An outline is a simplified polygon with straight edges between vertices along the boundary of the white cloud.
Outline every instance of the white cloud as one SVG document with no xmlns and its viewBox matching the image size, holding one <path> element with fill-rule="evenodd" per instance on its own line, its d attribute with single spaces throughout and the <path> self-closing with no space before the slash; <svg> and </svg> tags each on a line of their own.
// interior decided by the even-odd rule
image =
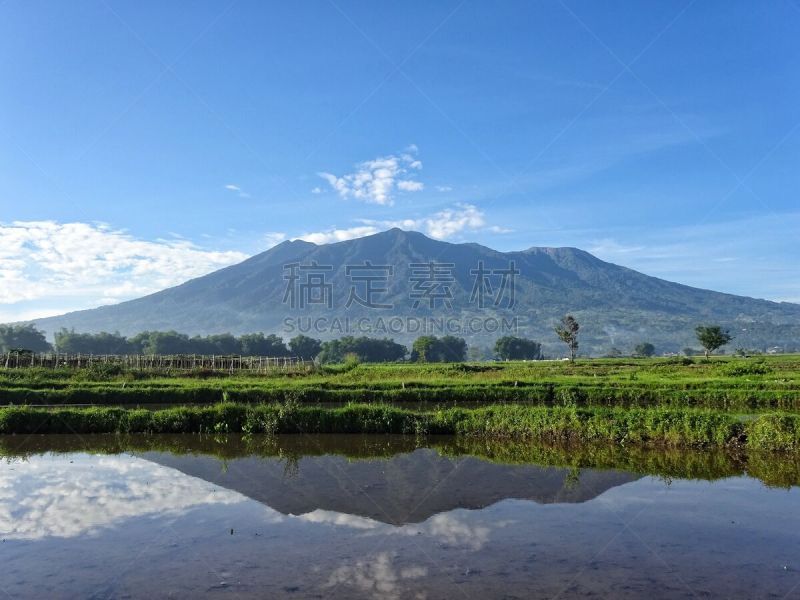
<svg viewBox="0 0 800 600">
<path fill-rule="evenodd" d="M 437 239 L 445 239 L 466 230 L 477 230 L 482 228 L 486 225 L 484 213 L 471 204 L 460 204 L 452 209 L 445 209 L 423 220 L 425 229 L 430 236 Z"/>
<path fill-rule="evenodd" d="M 454 189 L 450 186 L 444 185 L 439 185 L 435 186 L 436 191 L 441 192 L 449 192 L 453 190 Z"/>
<path fill-rule="evenodd" d="M 390 155 L 358 163 L 356 172 L 340 176 L 326 172 L 317 173 L 343 198 L 352 198 L 366 202 L 382 205 L 393 205 L 393 191 L 417 192 L 424 188 L 423 184 L 410 178 L 409 170 L 422 170 L 422 162 L 413 155 L 406 152 L 399 155 Z"/>
<path fill-rule="evenodd" d="M 28 318 L 34 309 L 43 314 L 52 314 L 53 307 L 71 306 L 86 308 L 151 293 L 245 259 L 248 255 L 233 251 L 222 252 L 204 250 L 183 239 L 149 241 L 137 239 L 121 230 L 115 230 L 104 224 L 79 223 L 59 223 L 52 221 L 32 221 L 7 224 L 0 223 L 0 312 L 5 320 Z"/>
<path fill-rule="evenodd" d="M 403 180 L 396 183 L 399 190 L 411 192 L 420 191 L 424 189 L 424 184 L 420 182 L 407 180 Z"/>
<path fill-rule="evenodd" d="M 244 191 L 240 186 L 233 184 L 228 184 L 223 187 L 228 190 L 237 193 L 238 196 L 242 198 L 251 198 L 250 194 Z"/>
<path fill-rule="evenodd" d="M 320 232 L 307 233 L 292 239 L 297 239 L 318 244 L 324 244 L 349 240 L 377 233 L 380 230 L 374 226 L 359 226 L 346 229 L 336 229 Z"/>
<path fill-rule="evenodd" d="M 465 232 L 487 230 L 493 233 L 507 233 L 513 230 L 497 226 L 486 227 L 485 214 L 475 206 L 470 204 L 457 204 L 452 207 L 444 209 L 425 217 L 394 220 L 381 220 L 359 219 L 361 226 L 341 229 L 332 229 L 320 232 L 306 233 L 295 238 L 319 244 L 343 241 L 374 234 L 387 229 L 395 227 L 407 230 L 414 230 L 423 232 L 433 238 L 442 240 L 451 238 Z"/>
<path fill-rule="evenodd" d="M 313 194 L 321 194 L 323 190 L 322 189 L 321 187 L 317 186 L 311 190 L 312 195 Z"/>
</svg>

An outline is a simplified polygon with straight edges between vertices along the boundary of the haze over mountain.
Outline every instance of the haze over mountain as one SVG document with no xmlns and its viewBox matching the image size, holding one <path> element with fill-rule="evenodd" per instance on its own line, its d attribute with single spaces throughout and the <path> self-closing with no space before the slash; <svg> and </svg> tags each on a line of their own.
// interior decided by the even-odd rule
<svg viewBox="0 0 800 600">
<path fill-rule="evenodd" d="M 800 305 L 762 300 L 700 289 L 659 279 L 601 260 L 581 249 L 532 247 L 523 251 L 501 252 L 473 243 L 451 243 L 431 239 L 420 233 L 393 229 L 358 239 L 323 245 L 289 240 L 240 263 L 145 297 L 113 305 L 36 320 L 36 325 L 51 334 L 63 327 L 83 332 L 116 331 L 130 335 L 146 330 L 175 330 L 190 334 L 266 332 L 289 337 L 302 333 L 325 339 L 351 334 L 390 337 L 406 342 L 422 334 L 421 323 L 434 324 L 428 333 L 461 335 L 474 345 L 489 346 L 498 336 L 514 332 L 543 342 L 548 353 L 562 353 L 551 328 L 565 312 L 575 315 L 581 323 L 581 351 L 599 354 L 614 346 L 628 352 L 633 344 L 646 340 L 655 344 L 659 352 L 695 345 L 693 328 L 700 323 L 717 323 L 730 328 L 735 338 L 732 346 L 757 347 L 794 344 L 800 335 Z M 367 264 L 392 266 L 391 273 L 347 268 Z M 506 284 L 513 280 L 515 306 L 511 306 L 510 285 L 503 289 L 503 273 L 512 267 L 519 272 L 507 277 Z M 312 303 L 323 292 L 321 285 L 330 286 L 330 302 Z M 425 263 L 437 263 L 433 279 L 424 280 Z M 317 269 L 297 271 L 289 266 L 317 265 Z M 360 305 L 358 299 L 384 305 L 380 308 Z M 377 292 L 367 299 L 366 287 L 370 284 Z M 359 276 L 384 276 L 369 283 Z M 298 299 L 310 292 L 304 307 Z M 486 282 L 482 289 L 475 288 L 479 280 Z M 442 322 L 447 330 L 435 329 Z"/>
</svg>

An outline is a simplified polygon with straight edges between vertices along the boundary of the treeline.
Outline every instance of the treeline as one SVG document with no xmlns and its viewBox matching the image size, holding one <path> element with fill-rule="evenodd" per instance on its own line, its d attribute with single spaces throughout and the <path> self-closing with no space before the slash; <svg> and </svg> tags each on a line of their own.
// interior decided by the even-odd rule
<svg viewBox="0 0 800 600">
<path fill-rule="evenodd" d="M 174 331 L 146 331 L 130 337 L 115 333 L 81 333 L 65 329 L 56 332 L 54 346 L 48 343 L 44 334 L 32 325 L 0 326 L 0 352 L 18 351 L 45 352 L 55 351 L 70 354 L 117 355 L 145 354 L 168 355 L 188 354 L 205 355 L 240 355 L 244 356 L 297 357 L 307 360 L 317 360 L 322 363 L 339 363 L 351 360 L 359 362 L 394 362 L 406 360 L 417 362 L 462 362 L 467 360 L 467 343 L 463 338 L 452 336 L 421 336 L 414 341 L 410 351 L 406 346 L 391 339 L 347 336 L 325 342 L 305 335 L 299 335 L 285 342 L 283 338 L 274 334 L 255 333 L 236 336 L 229 333 L 201 336 L 192 336 Z M 498 339 L 494 348 L 496 357 L 502 360 L 530 360 L 543 358 L 539 342 L 513 336 Z"/>
<path fill-rule="evenodd" d="M 159 354 L 164 355 L 187 354 L 210 355 L 235 355 L 281 357 L 293 356 L 309 360 L 314 359 L 321 351 L 321 341 L 300 334 L 286 342 L 280 337 L 273 334 L 265 335 L 261 333 L 246 334 L 238 337 L 228 333 L 193 337 L 174 331 L 146 331 L 129 338 L 117 333 L 102 332 L 97 334 L 79 333 L 69 330 L 63 329 L 55 334 L 55 348 L 58 352 L 94 354 Z"/>
</svg>

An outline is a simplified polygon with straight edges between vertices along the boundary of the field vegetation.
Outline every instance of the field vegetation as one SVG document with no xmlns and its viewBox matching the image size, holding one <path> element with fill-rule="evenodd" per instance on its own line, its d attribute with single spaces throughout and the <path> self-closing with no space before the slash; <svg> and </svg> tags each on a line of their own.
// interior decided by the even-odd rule
<svg viewBox="0 0 800 600">
<path fill-rule="evenodd" d="M 317 368 L 309 372 L 274 372 L 257 376 L 215 371 L 136 370 L 100 364 L 84 369 L 0 368 L 0 433 L 102 433 L 125 432 L 172 433 L 361 433 L 454 434 L 468 438 L 543 439 L 565 441 L 732 447 L 795 451 L 800 449 L 800 356 L 769 356 L 753 358 L 594 359 L 590 360 L 471 363 L 408 363 L 362 364 L 356 359 Z"/>
<path fill-rule="evenodd" d="M 744 412 L 778 409 L 792 411 L 800 410 L 800 355 L 786 355 L 751 358 L 717 357 L 709 360 L 683 357 L 646 359 L 577 359 L 574 363 L 559 361 L 468 363 L 406 363 L 364 364 L 355 359 L 339 364 L 319 367 L 310 372 L 275 372 L 259 375 L 234 374 L 224 371 L 129 370 L 113 365 L 98 364 L 86 369 L 0 369 L 0 404 L 90 404 L 94 405 L 205 404 L 228 400 L 242 403 L 293 402 L 306 404 L 363 402 L 444 406 L 519 403 L 547 406 L 660 407 L 697 407 Z"/>
</svg>

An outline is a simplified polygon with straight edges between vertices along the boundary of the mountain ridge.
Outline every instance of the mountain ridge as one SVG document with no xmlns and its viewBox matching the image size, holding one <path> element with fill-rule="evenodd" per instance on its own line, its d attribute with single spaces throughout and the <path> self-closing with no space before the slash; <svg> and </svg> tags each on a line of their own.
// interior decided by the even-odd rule
<svg viewBox="0 0 800 600">
<path fill-rule="evenodd" d="M 694 325 L 713 321 L 731 328 L 740 345 L 752 347 L 793 343 L 800 332 L 800 305 L 739 296 L 667 281 L 601 259 L 576 247 L 531 247 L 521 251 L 501 252 L 474 242 L 452 243 L 429 238 L 422 233 L 395 228 L 367 236 L 323 245 L 290 239 L 243 261 L 146 296 L 115 304 L 32 321 L 51 335 L 63 327 L 89 332 L 114 331 L 129 335 L 143 330 L 172 329 L 191 334 L 266 332 L 291 336 L 301 331 L 287 331 L 286 318 L 373 319 L 380 317 L 405 319 L 443 317 L 454 319 L 518 318 L 516 333 L 540 340 L 556 351 L 559 342 L 553 339 L 552 326 L 563 313 L 574 313 L 582 323 L 583 348 L 595 353 L 617 347 L 623 350 L 640 341 L 652 341 L 661 350 L 677 350 L 692 343 Z M 292 264 L 307 266 L 315 263 L 330 268 L 322 275 L 330 280 L 331 307 L 308 304 L 301 308 L 286 303 Z M 350 267 L 367 264 L 392 266 L 393 274 L 385 282 L 386 291 L 381 299 L 393 309 L 374 309 L 347 302 L 356 285 Z M 514 278 L 516 307 L 493 304 L 481 307 L 471 299 L 477 285 L 479 264 L 489 271 L 506 272 L 512 263 L 519 272 Z M 418 272 L 428 262 L 450 265 L 450 310 L 424 294 L 416 309 L 411 297 L 435 285 L 442 290 L 444 283 L 420 283 Z M 456 332 L 476 344 L 491 345 L 492 332 Z M 302 331 L 327 340 L 349 332 Z M 406 330 L 386 336 L 407 342 L 416 337 Z M 491 275 L 494 294 L 498 297 L 502 275 Z"/>
</svg>

